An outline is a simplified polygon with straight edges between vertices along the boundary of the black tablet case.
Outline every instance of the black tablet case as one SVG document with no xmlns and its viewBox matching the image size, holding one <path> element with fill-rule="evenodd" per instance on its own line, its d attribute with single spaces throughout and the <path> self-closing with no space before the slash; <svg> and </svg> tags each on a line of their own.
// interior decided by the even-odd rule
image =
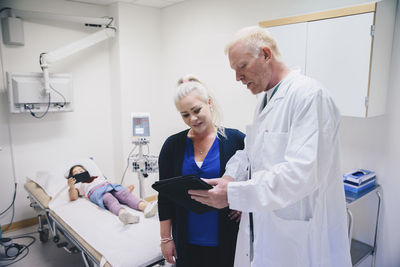
<svg viewBox="0 0 400 267">
<path fill-rule="evenodd" d="M 213 187 L 202 180 L 198 176 L 192 175 L 187 175 L 185 176 L 180 176 L 159 181 L 155 182 L 152 186 L 155 190 L 164 195 L 177 204 L 182 206 L 189 210 L 199 214 L 214 210 L 216 210 L 215 208 L 205 205 L 190 198 L 190 195 L 186 192 L 190 189 L 197 189 L 208 190 Z"/>
<path fill-rule="evenodd" d="M 86 171 L 84 172 L 73 176 L 76 180 L 75 184 L 76 183 L 77 183 L 85 181 L 90 179 L 91 178 L 88 172 Z"/>
</svg>

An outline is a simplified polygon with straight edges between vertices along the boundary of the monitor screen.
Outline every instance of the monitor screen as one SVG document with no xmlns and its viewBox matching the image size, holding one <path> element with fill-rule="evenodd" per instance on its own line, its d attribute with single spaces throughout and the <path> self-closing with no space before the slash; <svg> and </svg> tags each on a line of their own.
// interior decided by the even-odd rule
<svg viewBox="0 0 400 267">
<path fill-rule="evenodd" d="M 133 113 L 132 116 L 133 136 L 134 139 L 139 139 L 144 138 L 146 139 L 150 138 L 150 133 L 149 114 L 147 113 Z"/>
</svg>

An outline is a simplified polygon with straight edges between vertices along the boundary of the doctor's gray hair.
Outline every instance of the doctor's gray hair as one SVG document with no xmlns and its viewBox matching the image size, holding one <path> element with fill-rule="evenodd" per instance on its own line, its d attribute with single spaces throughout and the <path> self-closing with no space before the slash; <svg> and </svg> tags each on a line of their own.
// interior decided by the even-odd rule
<svg viewBox="0 0 400 267">
<path fill-rule="evenodd" d="M 269 47 L 276 58 L 280 59 L 281 55 L 276 42 L 270 32 L 265 29 L 261 28 L 257 26 L 250 26 L 252 27 L 247 27 L 240 30 L 236 33 L 231 41 L 226 45 L 225 50 L 225 54 L 228 54 L 230 49 L 237 43 L 241 43 L 248 47 L 250 51 L 249 51 L 254 57 L 258 57 L 260 52 L 260 48 L 265 47 L 265 46 Z"/>
<path fill-rule="evenodd" d="M 177 83 L 177 89 L 175 94 L 174 99 L 175 106 L 177 106 L 178 102 L 184 97 L 188 95 L 192 92 L 197 92 L 200 96 L 202 98 L 203 102 L 208 104 L 209 99 L 212 107 L 211 112 L 213 125 L 217 128 L 218 133 L 223 136 L 226 137 L 224 128 L 221 124 L 221 115 L 219 107 L 211 91 L 197 78 L 192 75 L 187 75 L 180 78 Z"/>
</svg>

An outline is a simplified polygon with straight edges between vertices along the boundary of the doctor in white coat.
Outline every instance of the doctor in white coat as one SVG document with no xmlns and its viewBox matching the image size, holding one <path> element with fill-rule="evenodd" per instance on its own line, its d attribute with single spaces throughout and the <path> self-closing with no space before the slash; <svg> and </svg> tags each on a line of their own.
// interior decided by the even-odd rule
<svg viewBox="0 0 400 267">
<path fill-rule="evenodd" d="M 339 162 L 338 139 L 338 132 L 340 117 L 338 110 L 325 88 L 316 81 L 288 68 L 280 58 L 280 54 L 275 41 L 267 31 L 258 27 L 251 27 L 240 30 L 226 49 L 232 69 L 236 72 L 236 80 L 242 82 L 254 94 L 258 96 L 253 123 L 246 128 L 245 149 L 236 153 L 228 163 L 223 177 L 206 181 L 215 187 L 210 190 L 188 190 L 192 198 L 205 204 L 219 208 L 228 207 L 242 212 L 235 258 L 235 266 L 278 267 L 307 267 L 311 266 L 340 267 L 351 266 L 350 249 L 347 231 L 345 199 Z M 250 226 L 250 215 L 253 226 Z"/>
</svg>

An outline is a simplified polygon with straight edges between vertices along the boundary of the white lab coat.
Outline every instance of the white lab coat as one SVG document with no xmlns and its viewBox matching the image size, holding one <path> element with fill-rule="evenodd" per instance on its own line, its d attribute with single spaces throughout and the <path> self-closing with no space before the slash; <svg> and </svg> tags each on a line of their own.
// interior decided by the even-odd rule
<svg viewBox="0 0 400 267">
<path fill-rule="evenodd" d="M 239 231 L 235 259 L 235 266 L 277 267 L 312 266 L 340 267 L 351 266 L 350 251 L 348 239 L 344 190 L 342 182 L 339 161 L 338 140 L 339 112 L 327 92 L 318 82 L 293 71 L 285 77 L 276 93 L 263 110 L 260 109 L 265 93 L 260 94 L 253 122 L 246 130 L 245 149 L 236 153 L 227 164 L 225 175 L 231 175 L 236 181 L 228 184 L 228 201 L 231 209 L 243 211 Z M 250 258 L 250 243 L 249 216 L 248 212 L 253 212 L 254 230 L 254 255 L 252 264 Z M 248 180 L 249 167 L 252 179 Z"/>
</svg>

